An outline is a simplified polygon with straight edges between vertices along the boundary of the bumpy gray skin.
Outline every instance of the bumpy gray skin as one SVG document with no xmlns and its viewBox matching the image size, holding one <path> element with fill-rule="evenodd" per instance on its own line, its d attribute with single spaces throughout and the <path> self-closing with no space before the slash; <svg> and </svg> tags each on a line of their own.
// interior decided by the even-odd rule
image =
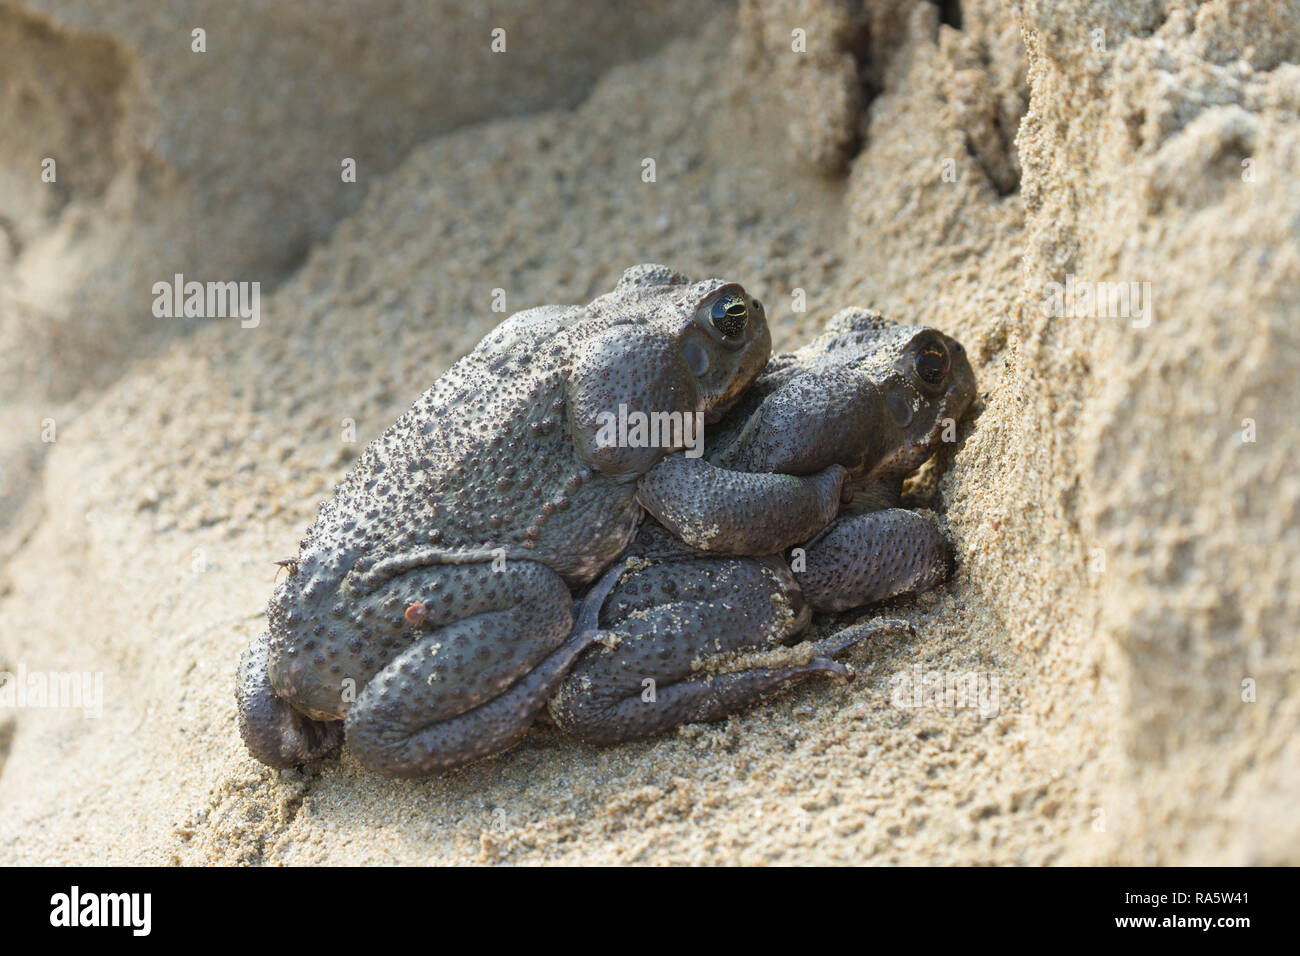
<svg viewBox="0 0 1300 956">
<path fill-rule="evenodd" d="M 770 355 L 770 337 L 761 306 L 738 285 L 716 279 L 695 283 L 661 265 L 628 269 L 615 290 L 585 306 L 549 306 L 521 312 L 504 321 L 370 445 L 321 510 L 268 606 L 268 631 L 254 640 L 241 661 L 236 693 L 241 734 L 253 756 L 274 767 L 292 766 L 330 753 L 342 739 L 364 766 L 391 777 L 418 777 L 500 751 L 520 739 L 572 661 L 597 635 L 573 632 L 569 589 L 593 580 L 628 545 L 643 514 L 638 481 L 673 448 L 611 446 L 601 439 L 602 412 L 700 412 L 713 421 L 750 386 Z M 778 488 L 769 502 L 817 514 L 838 504 L 845 471 L 837 466 Z M 700 475 L 674 475 L 658 483 L 656 500 L 673 509 L 697 494 Z"/>
<path fill-rule="evenodd" d="M 647 521 L 631 549 L 630 571 L 611 570 L 584 603 L 582 631 L 599 624 L 608 639 L 579 658 L 548 705 L 559 727 L 591 743 L 610 743 L 659 734 L 679 724 L 719 719 L 806 676 L 823 673 L 845 678 L 852 673 L 832 656 L 862 640 L 908 627 L 901 621 L 880 621 L 852 626 L 812 646 L 799 664 L 736 667 L 736 655 L 793 643 L 816 611 L 838 611 L 930 588 L 945 580 L 951 569 L 951 548 L 936 528 L 919 515 L 896 507 L 904 478 L 935 452 L 947 422 L 959 420 L 975 396 L 974 376 L 961 344 L 929 328 L 895 326 L 866 309 L 846 309 L 832 318 L 822 336 L 795 354 L 775 357 L 751 390 L 710 435 L 710 460 L 678 467 L 714 471 L 706 496 L 682 507 L 651 509 L 663 526 Z M 758 543 L 776 516 L 759 509 L 741 517 L 748 527 L 735 527 L 736 511 L 729 511 L 719 532 L 715 504 L 748 493 L 751 478 L 818 473 L 834 463 L 848 468 L 855 497 L 852 506 L 806 545 L 793 563 L 778 555 L 759 559 L 714 556 L 684 547 L 679 539 L 714 552 L 714 541 Z M 947 369 L 933 382 L 918 373 L 917 356 L 938 344 L 947 356 Z"/>
</svg>

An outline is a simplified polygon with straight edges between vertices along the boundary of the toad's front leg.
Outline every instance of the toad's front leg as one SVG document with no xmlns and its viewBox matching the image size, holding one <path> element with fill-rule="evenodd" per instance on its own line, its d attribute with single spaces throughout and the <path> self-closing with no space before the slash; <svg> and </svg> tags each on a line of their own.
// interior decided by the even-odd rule
<svg viewBox="0 0 1300 956">
<path fill-rule="evenodd" d="M 805 600 L 817 612 L 838 612 L 905 594 L 921 593 L 942 583 L 950 575 L 953 565 L 952 546 L 935 525 L 918 513 L 904 509 L 892 509 L 840 517 L 804 547 L 804 561 L 792 554 L 791 566 Z"/>
<path fill-rule="evenodd" d="M 711 552 L 756 556 L 775 554 L 818 533 L 836 516 L 842 500 L 847 470 L 837 463 L 809 476 L 734 471 L 712 465 L 703 459 L 674 453 L 661 461 L 639 480 L 637 499 L 655 519 L 692 547 Z"/>
</svg>

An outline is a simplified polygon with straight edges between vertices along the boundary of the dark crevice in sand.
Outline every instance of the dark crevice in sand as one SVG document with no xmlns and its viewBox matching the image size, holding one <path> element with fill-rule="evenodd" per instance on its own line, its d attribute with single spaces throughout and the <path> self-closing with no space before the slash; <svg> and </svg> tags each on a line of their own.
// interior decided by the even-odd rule
<svg viewBox="0 0 1300 956">
<path fill-rule="evenodd" d="M 960 0 L 935 0 L 936 5 L 939 9 L 939 22 L 958 30 L 962 29 L 963 19 Z"/>
</svg>

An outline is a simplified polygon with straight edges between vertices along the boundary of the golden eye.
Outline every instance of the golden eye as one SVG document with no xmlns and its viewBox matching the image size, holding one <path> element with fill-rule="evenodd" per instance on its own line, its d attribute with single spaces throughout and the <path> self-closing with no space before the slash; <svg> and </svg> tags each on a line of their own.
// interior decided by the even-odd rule
<svg viewBox="0 0 1300 956">
<path fill-rule="evenodd" d="M 949 365 L 949 358 L 948 353 L 942 342 L 936 339 L 931 339 L 924 343 L 917 353 L 915 359 L 915 368 L 918 376 L 924 382 L 930 385 L 938 385 L 948 373 Z"/>
<path fill-rule="evenodd" d="M 742 296 L 733 292 L 717 298 L 710 310 L 710 317 L 714 326 L 725 339 L 734 339 L 744 334 L 747 325 L 748 309 Z"/>
</svg>

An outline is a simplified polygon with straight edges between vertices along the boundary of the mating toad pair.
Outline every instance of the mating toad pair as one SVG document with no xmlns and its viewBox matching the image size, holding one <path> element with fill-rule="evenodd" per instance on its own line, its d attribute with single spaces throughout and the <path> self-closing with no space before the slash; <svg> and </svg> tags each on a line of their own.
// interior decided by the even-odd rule
<svg viewBox="0 0 1300 956">
<path fill-rule="evenodd" d="M 268 606 L 268 625 L 241 657 L 236 693 L 242 737 L 255 757 L 274 767 L 294 766 L 346 745 L 363 765 L 387 776 L 419 777 L 499 752 L 519 740 L 546 704 L 558 726 L 584 740 L 607 743 L 655 734 L 682 723 L 717 719 L 809 673 L 848 673 L 832 656 L 873 632 L 860 625 L 819 641 L 799 663 L 737 667 L 737 654 L 795 642 L 816 610 L 841 610 L 932 587 L 950 572 L 949 546 L 929 520 L 897 506 L 903 479 L 928 458 L 974 397 L 974 377 L 961 345 L 931 328 L 895 326 L 867 311 L 848 308 L 832 318 L 819 338 L 793 354 L 772 357 L 764 307 L 738 284 L 714 279 L 695 283 L 661 265 L 629 268 L 614 291 L 584 306 L 544 306 L 506 319 L 369 446 L 320 512 Z M 703 414 L 709 425 L 703 458 L 642 442 L 611 443 L 603 423 L 626 412 Z"/>
</svg>

